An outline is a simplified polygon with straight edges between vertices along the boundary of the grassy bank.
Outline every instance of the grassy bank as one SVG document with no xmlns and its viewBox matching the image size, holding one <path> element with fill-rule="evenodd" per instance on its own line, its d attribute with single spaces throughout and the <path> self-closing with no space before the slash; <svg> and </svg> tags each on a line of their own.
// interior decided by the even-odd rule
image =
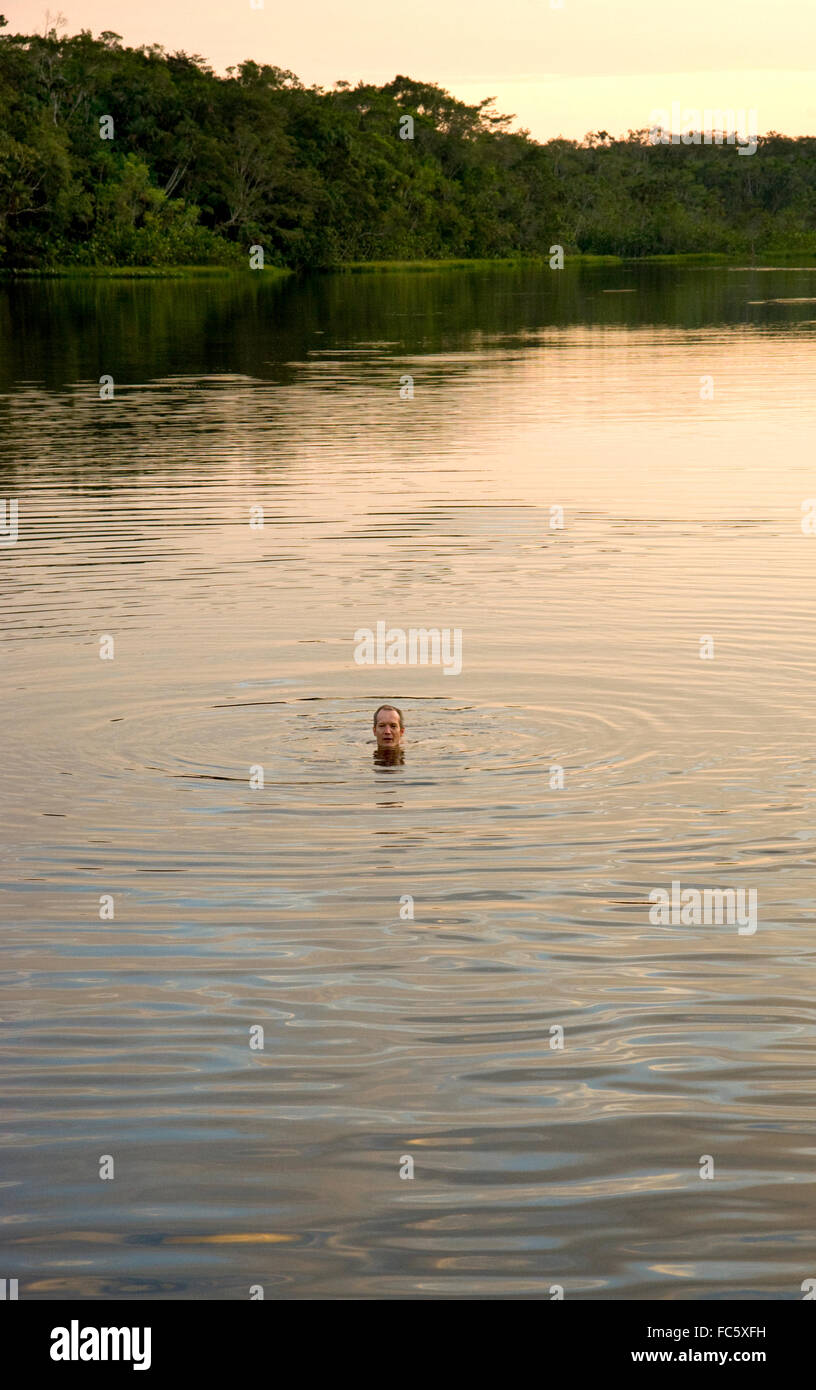
<svg viewBox="0 0 816 1390">
<path fill-rule="evenodd" d="M 549 268 L 549 256 L 523 257 L 465 259 L 358 261 L 331 266 L 323 273 L 350 274 L 397 271 L 401 272 L 511 268 Z M 743 254 L 705 253 L 698 252 L 629 257 L 576 253 L 564 253 L 565 269 L 572 265 L 591 266 L 629 266 L 658 264 L 671 266 L 720 265 L 743 265 L 751 260 Z M 810 254 L 799 251 L 775 251 L 755 256 L 753 263 L 757 265 L 798 264 L 812 262 L 816 268 L 816 252 Z"/>
<path fill-rule="evenodd" d="M 299 272 L 269 264 L 260 272 L 245 267 L 180 265 L 176 266 L 72 266 L 37 269 L 0 269 L 0 278 L 35 280 L 40 279 L 209 279 L 260 274 L 279 279 Z M 642 265 L 685 266 L 767 266 L 816 268 L 816 256 L 798 251 L 773 251 L 750 260 L 744 256 L 715 253 L 681 253 L 636 257 L 574 253 L 565 255 L 565 269 L 574 266 L 632 266 Z M 458 270 L 473 271 L 504 269 L 549 269 L 549 255 L 536 257 L 462 258 L 412 260 L 350 261 L 304 273 L 329 274 L 422 273 Z"/>
<path fill-rule="evenodd" d="M 412 272 L 462 269 L 469 270 L 504 268 L 540 268 L 549 266 L 549 255 L 532 257 L 454 258 L 412 260 L 350 261 L 326 267 L 324 273 L 356 274 L 389 271 Z M 617 264 L 622 260 L 618 256 L 577 255 L 565 255 L 565 262 L 588 264 Z"/>
<path fill-rule="evenodd" d="M 114 279 L 177 279 L 188 278 L 209 279 L 259 273 L 227 266 L 123 266 L 119 267 L 103 266 L 74 266 L 39 269 L 0 269 L 0 278 L 30 279 L 87 279 L 91 278 Z M 287 269 L 275 266 L 266 266 L 262 273 L 274 277 L 284 277 L 295 273 Z"/>
</svg>

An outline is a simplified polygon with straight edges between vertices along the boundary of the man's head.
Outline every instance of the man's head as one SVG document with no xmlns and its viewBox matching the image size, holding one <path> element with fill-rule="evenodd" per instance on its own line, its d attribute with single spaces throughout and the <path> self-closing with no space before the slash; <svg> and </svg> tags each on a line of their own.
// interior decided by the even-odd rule
<svg viewBox="0 0 816 1390">
<path fill-rule="evenodd" d="M 379 751 L 394 749 L 400 746 L 404 729 L 403 713 L 397 707 L 386 704 L 379 707 L 374 714 L 373 727 Z"/>
</svg>

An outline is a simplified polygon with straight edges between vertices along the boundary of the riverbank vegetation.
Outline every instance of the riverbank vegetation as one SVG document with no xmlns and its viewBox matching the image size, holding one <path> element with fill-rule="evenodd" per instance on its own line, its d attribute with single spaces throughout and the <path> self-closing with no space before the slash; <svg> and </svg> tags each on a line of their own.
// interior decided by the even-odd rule
<svg viewBox="0 0 816 1390">
<path fill-rule="evenodd" d="M 766 134 L 752 156 L 739 156 L 734 145 L 652 145 L 646 129 L 615 138 L 600 130 L 577 142 L 558 138 L 543 144 L 510 129 L 513 118 L 497 113 L 490 98 L 469 106 L 435 85 L 400 77 L 382 86 L 338 82 L 332 90 L 304 86 L 292 72 L 248 60 L 219 78 L 200 56 L 166 52 L 159 45 L 126 48 L 117 34 L 62 36 L 53 29 L 43 36 L 0 33 L 0 266 L 34 271 L 60 267 L 248 267 L 251 246 L 263 246 L 265 265 L 291 269 L 363 268 L 379 264 L 547 257 L 551 245 L 562 245 L 567 255 L 646 257 L 677 254 L 734 257 L 816 256 L 816 138 Z"/>
</svg>

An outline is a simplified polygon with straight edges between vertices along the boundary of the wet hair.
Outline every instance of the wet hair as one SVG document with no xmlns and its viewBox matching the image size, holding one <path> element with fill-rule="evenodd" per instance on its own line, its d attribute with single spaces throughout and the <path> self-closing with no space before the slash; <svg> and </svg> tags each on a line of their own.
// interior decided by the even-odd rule
<svg viewBox="0 0 816 1390">
<path fill-rule="evenodd" d="M 393 710 L 398 714 L 399 718 L 400 730 L 404 730 L 404 723 L 402 711 L 394 705 L 386 703 L 378 707 L 373 716 L 373 726 L 376 727 L 377 717 L 382 710 Z"/>
</svg>

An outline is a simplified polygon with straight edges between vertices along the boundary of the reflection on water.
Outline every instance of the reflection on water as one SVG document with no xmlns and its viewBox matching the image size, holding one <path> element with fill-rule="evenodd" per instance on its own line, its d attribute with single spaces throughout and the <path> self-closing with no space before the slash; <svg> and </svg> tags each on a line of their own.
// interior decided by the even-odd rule
<svg viewBox="0 0 816 1390">
<path fill-rule="evenodd" d="M 23 1297 L 242 1299 L 260 1282 L 267 1297 L 546 1297 L 555 1283 L 571 1298 L 797 1298 L 812 1270 L 814 851 L 814 540 L 801 525 L 813 486 L 815 270 L 598 268 L 575 271 L 334 276 L 307 281 L 89 282 L 7 286 L 1 293 L 2 496 L 19 499 L 19 542 L 3 548 L 4 949 L 2 1253 Z M 465 669 L 355 665 L 353 633 L 382 623 L 463 631 Z M 648 893 L 671 886 L 757 890 L 759 929 L 651 924 Z M 405 709 L 409 746 L 398 762 L 372 755 L 371 712 L 389 698 Z M 98 1178 L 103 1154 L 115 1159 L 115 1181 Z M 114 377 L 114 399 L 99 400 L 101 376 Z M 714 1157 L 714 1181 L 700 1179 L 702 1155 Z"/>
<path fill-rule="evenodd" d="M 405 748 L 380 749 L 374 748 L 373 761 L 376 768 L 380 770 L 394 770 L 402 766 L 405 761 Z"/>
</svg>

